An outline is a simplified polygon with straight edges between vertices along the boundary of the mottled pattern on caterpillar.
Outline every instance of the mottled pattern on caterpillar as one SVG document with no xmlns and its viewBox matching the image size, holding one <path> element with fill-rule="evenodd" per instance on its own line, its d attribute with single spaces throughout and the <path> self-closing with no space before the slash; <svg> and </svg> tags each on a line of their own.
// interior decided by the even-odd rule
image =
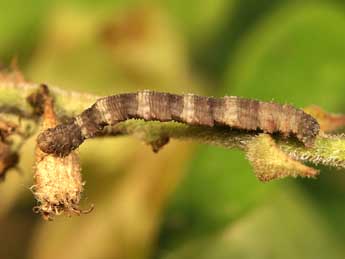
<svg viewBox="0 0 345 259">
<path fill-rule="evenodd" d="M 285 136 L 293 135 L 306 146 L 312 146 L 320 128 L 318 123 L 313 117 L 290 105 L 282 105 L 272 102 L 265 102 L 231 96 L 220 98 L 205 97 L 192 94 L 180 95 L 145 90 L 134 93 L 120 94 L 99 99 L 96 103 L 69 122 L 47 130 L 40 134 L 38 138 L 38 145 L 45 152 L 63 156 L 75 149 L 86 139 L 94 137 L 101 133 L 102 129 L 108 125 L 114 125 L 119 122 L 134 118 L 147 120 L 168 121 L 175 121 L 192 125 L 200 125 L 212 127 L 216 125 L 223 125 L 242 130 L 260 131 L 272 134 L 278 132 Z"/>
</svg>

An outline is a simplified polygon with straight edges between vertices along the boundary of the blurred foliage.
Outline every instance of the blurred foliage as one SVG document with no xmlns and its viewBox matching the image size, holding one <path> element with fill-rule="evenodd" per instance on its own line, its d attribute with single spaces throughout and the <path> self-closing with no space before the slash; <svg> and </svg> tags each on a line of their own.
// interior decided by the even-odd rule
<svg viewBox="0 0 345 259">
<path fill-rule="evenodd" d="M 344 113 L 345 61 L 345 7 L 342 1 L 286 1 L 282 0 L 246 1 L 231 0 L 201 1 L 109 1 L 51 1 L 35 0 L 25 1 L 0 1 L 0 63 L 6 66 L 15 55 L 26 77 L 31 80 L 102 95 L 148 88 L 174 92 L 193 92 L 220 96 L 226 94 L 290 103 L 302 107 L 315 104 L 329 111 Z M 93 214 L 71 219 L 61 218 L 51 223 L 43 222 L 30 212 L 34 202 L 28 188 L 32 183 L 31 175 L 33 140 L 23 148 L 21 165 L 23 173 L 11 172 L 0 187 L 0 226 L 2 230 L 0 250 L 0 258 L 204 258 L 344 258 L 345 229 L 344 225 L 345 177 L 341 172 L 334 172 L 322 167 L 319 180 L 286 180 L 263 184 L 257 181 L 243 153 L 187 143 L 171 143 L 159 155 L 152 154 L 150 148 L 128 138 L 90 140 L 80 150 L 86 183 L 85 206 L 95 203 Z"/>
</svg>

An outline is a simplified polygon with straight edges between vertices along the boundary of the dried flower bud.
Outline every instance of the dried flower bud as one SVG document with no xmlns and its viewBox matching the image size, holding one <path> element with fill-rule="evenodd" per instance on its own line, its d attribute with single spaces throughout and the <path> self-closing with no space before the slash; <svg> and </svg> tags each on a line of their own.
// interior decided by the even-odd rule
<svg viewBox="0 0 345 259">
<path fill-rule="evenodd" d="M 65 214 L 70 216 L 74 214 L 78 215 L 89 212 L 80 210 L 79 205 L 84 184 L 81 177 L 81 169 L 78 155 L 76 151 L 72 152 L 67 156 L 61 157 L 45 153 L 37 147 L 36 150 L 36 162 L 34 176 L 34 184 L 31 188 L 38 203 L 38 205 L 34 207 L 34 212 L 39 213 L 47 220 L 52 220 L 57 215 Z M 35 97 L 43 107 L 42 106 L 43 116 L 43 130 L 48 128 L 55 127 L 57 123 L 56 116 L 53 107 L 53 101 L 46 86 L 42 85 L 38 91 Z"/>
<path fill-rule="evenodd" d="M 67 215 L 80 214 L 81 210 L 78 208 L 83 188 L 83 184 L 80 172 L 81 170 L 78 155 L 74 152 L 70 152 L 72 153 L 65 157 L 58 157 L 51 155 L 43 155 L 42 159 L 36 163 L 34 178 L 35 183 L 32 189 L 39 205 L 34 208 L 35 212 L 42 214 L 44 219 L 51 219 L 56 215 L 60 215 L 65 212 Z M 37 153 L 41 153 L 41 151 L 37 149 Z M 37 158 L 42 155 L 37 154 Z"/>
<path fill-rule="evenodd" d="M 0 137 L 1 141 L 6 142 L 8 137 L 13 134 L 16 130 L 17 129 L 17 125 L 12 122 L 9 121 L 4 119 L 5 118 L 0 117 Z"/>
<path fill-rule="evenodd" d="M 10 168 L 14 168 L 17 164 L 19 160 L 19 158 L 18 154 L 12 151 L 9 145 L 0 141 L 0 178 L 4 178 L 6 174 L 6 173 Z"/>
</svg>

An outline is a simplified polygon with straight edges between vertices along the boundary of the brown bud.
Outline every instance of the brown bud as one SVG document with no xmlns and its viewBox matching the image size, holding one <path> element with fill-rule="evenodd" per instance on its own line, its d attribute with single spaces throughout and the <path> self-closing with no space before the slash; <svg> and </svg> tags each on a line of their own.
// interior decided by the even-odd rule
<svg viewBox="0 0 345 259">
<path fill-rule="evenodd" d="M 40 150 L 37 150 L 37 157 L 42 157 L 42 159 L 36 163 L 34 178 L 35 183 L 32 188 L 34 195 L 38 202 L 38 206 L 34 207 L 34 211 L 41 214 L 44 219 L 52 220 L 55 215 L 60 215 L 65 212 L 67 215 L 80 214 L 79 203 L 81 198 L 81 194 L 83 190 L 83 184 L 80 172 L 81 170 L 78 156 L 75 151 L 65 157 L 57 157 L 53 155 L 48 155 L 42 154 Z"/>
<path fill-rule="evenodd" d="M 0 178 L 4 178 L 6 174 L 6 173 L 10 168 L 14 168 L 17 164 L 19 160 L 19 158 L 18 154 L 12 151 L 9 145 L 0 141 Z"/>
</svg>

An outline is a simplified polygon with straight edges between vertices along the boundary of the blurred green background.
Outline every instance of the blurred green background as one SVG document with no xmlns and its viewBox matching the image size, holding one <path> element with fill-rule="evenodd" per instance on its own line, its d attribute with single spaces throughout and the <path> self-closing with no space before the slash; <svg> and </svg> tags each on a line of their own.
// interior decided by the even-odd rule
<svg viewBox="0 0 345 259">
<path fill-rule="evenodd" d="M 13 0 L 0 2 L 0 64 L 6 68 L 15 56 L 27 80 L 71 89 L 105 95 L 148 88 L 178 93 L 190 92 L 212 96 L 234 95 L 293 104 L 300 107 L 316 104 L 331 112 L 345 112 L 345 1 L 225 0 L 184 1 L 172 0 L 162 1 L 90 0 L 54 1 Z M 0 188 L 0 258 L 109 258 L 123 259 L 150 258 L 161 259 L 280 258 L 345 258 L 345 173 L 321 167 L 321 176 L 316 180 L 295 179 L 261 183 L 255 178 L 248 162 L 241 152 L 192 143 L 173 141 L 158 154 L 153 154 L 149 148 L 130 136 L 112 139 L 90 140 L 80 148 L 85 182 L 84 207 L 95 204 L 95 210 L 90 214 L 72 218 L 58 217 L 54 222 L 45 222 L 31 211 L 35 203 L 31 192 L 34 139 L 23 148 L 20 166 L 23 172 L 10 171 Z"/>
</svg>

